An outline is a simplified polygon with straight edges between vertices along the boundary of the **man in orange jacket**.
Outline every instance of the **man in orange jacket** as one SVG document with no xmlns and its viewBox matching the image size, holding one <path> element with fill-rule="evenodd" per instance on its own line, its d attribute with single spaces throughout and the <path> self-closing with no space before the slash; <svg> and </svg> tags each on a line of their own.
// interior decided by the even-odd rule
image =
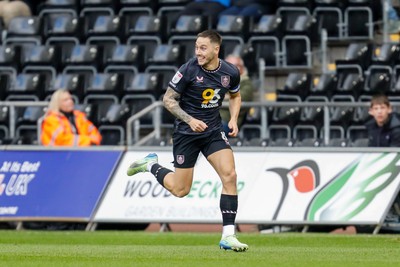
<svg viewBox="0 0 400 267">
<path fill-rule="evenodd" d="M 93 123 L 87 119 L 85 113 L 74 109 L 74 102 L 70 93 L 64 89 L 59 89 L 53 93 L 49 105 L 48 110 L 42 124 L 41 143 L 46 146 L 83 146 L 100 145 L 102 137 L 100 133 Z"/>
</svg>

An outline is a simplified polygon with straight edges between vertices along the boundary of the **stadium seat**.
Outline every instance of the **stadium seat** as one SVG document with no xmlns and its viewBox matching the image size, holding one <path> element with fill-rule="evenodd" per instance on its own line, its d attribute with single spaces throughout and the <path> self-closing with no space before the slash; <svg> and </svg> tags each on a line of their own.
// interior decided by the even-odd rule
<svg viewBox="0 0 400 267">
<path fill-rule="evenodd" d="M 44 116 L 47 107 L 32 106 L 17 108 L 16 113 L 16 138 L 15 142 L 18 144 L 34 145 L 38 145 L 38 128 L 37 123 L 40 118 Z"/>
<path fill-rule="evenodd" d="M 130 27 L 132 28 L 128 28 L 128 31 L 131 37 L 133 35 L 155 36 L 159 37 L 162 41 L 163 43 L 167 41 L 168 38 L 167 33 L 165 18 L 165 17 L 160 16 L 156 15 L 140 15 L 137 19 L 135 24 Z"/>
<path fill-rule="evenodd" d="M 90 104 L 94 106 L 95 112 L 93 117 L 92 115 L 93 121 L 92 121 L 96 126 L 100 126 L 110 108 L 113 104 L 118 104 L 119 102 L 118 98 L 117 97 L 113 95 L 99 94 L 90 94 L 85 96 L 83 103 L 86 104 Z"/>
<path fill-rule="evenodd" d="M 349 6 L 345 9 L 344 16 L 344 38 L 352 40 L 373 40 L 373 31 L 374 27 L 373 22 L 373 16 L 371 8 L 368 6 Z"/>
<path fill-rule="evenodd" d="M 14 73 L 20 70 L 21 68 L 21 64 L 20 60 L 21 56 L 21 50 L 22 50 L 21 46 L 11 45 L 0 45 L 0 66 L 4 66 L 10 69 L 14 69 Z"/>
<path fill-rule="evenodd" d="M 278 124 L 286 124 L 291 127 L 293 126 L 299 121 L 300 117 L 300 108 L 295 106 L 283 106 L 281 107 L 275 107 L 273 111 L 272 120 L 273 123 Z M 279 102 L 296 102 L 300 104 L 301 100 L 299 96 L 291 95 L 278 95 L 277 100 Z"/>
<path fill-rule="evenodd" d="M 294 144 L 294 146 L 299 147 L 318 147 L 322 146 L 322 143 L 320 139 L 316 138 L 305 138 L 301 140 L 296 140 Z"/>
<path fill-rule="evenodd" d="M 105 114 L 105 116 L 101 118 L 101 125 L 126 126 L 125 125 L 127 120 L 130 113 L 130 107 L 125 103 L 114 103 L 109 106 L 109 107 Z"/>
<path fill-rule="evenodd" d="M 329 129 L 328 133 L 329 135 L 329 139 L 344 139 L 346 138 L 346 134 L 343 126 L 341 125 L 329 125 Z M 322 125 L 320 132 L 320 138 L 323 139 L 324 139 L 325 135 L 325 129 Z"/>
<path fill-rule="evenodd" d="M 300 120 L 298 120 L 302 123 L 308 124 L 313 123 L 316 127 L 320 128 L 323 124 L 324 120 L 324 107 L 322 106 L 309 106 L 307 107 L 302 107 L 301 110 Z M 328 103 L 329 101 L 327 97 L 325 96 L 312 96 L 314 95 L 306 97 L 306 98 L 304 102 L 307 103 L 319 102 L 323 102 Z"/>
<path fill-rule="evenodd" d="M 322 5 L 316 7 L 313 12 L 313 15 L 316 19 L 316 25 L 317 29 L 316 31 L 320 36 L 322 29 L 326 29 L 327 33 L 328 40 L 343 40 L 343 25 L 344 21 L 343 14 L 343 10 L 337 6 Z"/>
<path fill-rule="evenodd" d="M 150 94 L 157 98 L 161 93 L 161 90 L 162 78 L 160 74 L 156 73 L 142 72 L 138 72 L 133 78 L 130 85 L 126 88 L 125 89 L 125 94 Z"/>
<path fill-rule="evenodd" d="M 220 50 L 220 54 L 219 54 L 221 58 L 225 58 L 229 55 L 231 54 L 238 55 L 242 55 L 244 48 L 245 50 L 245 45 L 244 41 L 240 36 L 224 35 L 221 37 L 223 38 L 223 42 L 221 45 Z"/>
<path fill-rule="evenodd" d="M 81 40 L 82 32 L 79 26 L 82 22 L 78 16 L 76 9 L 46 9 L 41 11 L 39 15 L 42 19 L 43 27 L 43 35 L 46 39 L 50 37 L 56 36 L 71 37 L 75 37 Z"/>
<path fill-rule="evenodd" d="M 210 18 L 208 16 L 194 15 L 181 15 L 177 17 L 176 23 L 171 29 L 171 34 L 176 35 L 192 35 L 210 28 L 211 22 Z"/>
<path fill-rule="evenodd" d="M 262 15 L 260 19 L 254 26 L 251 30 L 251 35 L 254 36 L 275 36 L 279 39 L 283 36 L 284 32 L 282 29 L 282 17 L 276 14 L 264 14 L 266 15 Z"/>
<path fill-rule="evenodd" d="M 136 27 L 138 19 L 142 16 L 147 17 L 149 18 L 147 22 L 147 24 L 142 23 L 138 25 L 139 29 L 143 31 L 147 29 L 142 27 L 159 26 L 156 24 L 153 25 L 149 23 L 151 22 L 150 18 L 154 17 L 154 15 L 153 10 L 149 7 L 143 6 L 139 6 L 135 7 L 133 6 L 131 7 L 122 7 L 118 13 L 119 17 L 123 18 L 122 20 L 124 24 L 123 27 L 123 32 L 121 37 L 120 35 L 121 43 L 125 43 L 132 33 L 131 31 Z"/>
<path fill-rule="evenodd" d="M 184 48 L 179 46 L 178 44 L 159 44 L 155 49 L 154 53 L 149 60 L 150 65 L 171 65 L 176 67 L 180 67 L 185 61 L 184 60 L 185 53 L 183 51 Z"/>
<path fill-rule="evenodd" d="M 118 74 L 120 78 L 121 76 L 122 82 L 122 88 L 121 88 L 124 92 L 124 94 L 130 92 L 126 89 L 130 87 L 135 76 L 138 72 L 137 68 L 135 66 L 129 65 L 108 65 L 104 70 L 105 73 L 113 73 Z"/>
<path fill-rule="evenodd" d="M 185 36 L 179 35 L 172 35 L 168 40 L 168 44 L 171 45 L 179 45 L 181 48 L 183 52 L 183 59 L 186 63 L 189 59 L 195 56 L 195 44 L 197 37 L 196 35 Z"/>
<path fill-rule="evenodd" d="M 292 67 L 301 68 L 312 68 L 312 60 L 311 43 L 310 38 L 306 35 L 285 35 L 282 39 L 282 51 L 283 67 L 288 68 L 294 68 Z"/>
<path fill-rule="evenodd" d="M 369 114 L 369 104 L 368 106 L 358 107 L 356 107 L 354 112 L 354 116 L 352 120 L 352 124 L 360 125 L 364 125 L 364 124 L 367 120 L 371 118 Z M 358 100 L 359 103 L 370 103 L 372 96 L 368 95 L 361 95 Z"/>
<path fill-rule="evenodd" d="M 329 147 L 348 147 L 350 144 L 349 140 L 345 138 L 330 138 L 328 144 L 322 146 Z"/>
<path fill-rule="evenodd" d="M 359 65 L 352 65 L 337 65 L 336 71 L 337 81 L 337 87 L 334 92 L 334 95 L 349 95 L 355 98 L 358 98 L 364 86 L 364 73 Z"/>
<path fill-rule="evenodd" d="M 32 66 L 51 67 L 55 69 L 53 71 L 60 70 L 61 65 L 59 64 L 61 60 L 61 55 L 58 47 L 51 45 L 40 45 L 38 46 L 25 46 L 22 48 L 21 63 L 22 67 L 28 66 Z"/>
<path fill-rule="evenodd" d="M 161 76 L 162 80 L 161 81 L 160 90 L 157 92 L 161 93 L 155 97 L 157 98 L 166 91 L 167 88 L 169 83 L 178 70 L 178 67 L 172 66 L 171 66 L 149 65 L 145 70 L 145 73 L 156 73 Z"/>
<path fill-rule="evenodd" d="M 333 73 L 322 73 L 322 74 L 316 77 L 314 77 L 312 85 L 310 89 L 310 95 L 319 96 L 324 96 L 330 99 L 332 95 L 335 91 L 337 87 L 337 76 Z"/>
<path fill-rule="evenodd" d="M 123 86 L 122 88 L 123 82 L 122 77 L 117 73 L 97 73 L 92 76 L 88 85 L 85 90 L 85 95 L 95 95 L 99 94 L 106 95 L 111 95 L 116 96 L 119 100 L 123 94 Z"/>
<path fill-rule="evenodd" d="M 115 125 L 103 125 L 99 126 L 99 131 L 102 136 L 101 146 L 120 146 L 125 145 L 126 141 L 125 131 L 124 127 L 119 126 Z"/>
<path fill-rule="evenodd" d="M 304 15 L 311 15 L 310 10 L 312 10 L 306 7 L 296 6 L 279 6 L 276 12 L 276 14 L 282 18 L 282 28 L 285 33 L 291 32 L 290 31 L 290 29 L 293 29 L 296 22 L 299 16 Z"/>
<path fill-rule="evenodd" d="M 264 61 L 265 69 L 277 69 L 281 67 L 281 53 L 280 42 L 278 38 L 274 36 L 251 36 L 248 41 L 249 48 L 254 55 L 253 63 L 254 62 L 260 63 L 259 62 L 261 58 Z"/>
<path fill-rule="evenodd" d="M 162 44 L 162 40 L 157 36 L 132 36 L 128 38 L 127 43 L 129 45 L 138 45 L 142 47 L 143 47 L 144 51 L 143 52 L 144 64 L 145 68 L 149 65 L 151 64 L 150 60 L 154 54 L 158 46 Z"/>
<path fill-rule="evenodd" d="M 293 127 L 293 137 L 296 141 L 296 144 L 298 141 L 302 141 L 305 139 L 309 139 L 316 140 L 318 137 L 318 130 L 316 126 L 311 124 L 305 125 L 307 124 L 298 124 Z"/>
<path fill-rule="evenodd" d="M 84 87 L 84 81 L 83 76 L 78 73 L 72 73 L 68 74 L 58 73 L 55 79 L 52 84 L 51 84 L 45 89 L 45 93 L 46 97 L 49 97 L 58 89 L 64 88 L 69 90 L 69 91 L 73 96 L 76 100 L 74 101 L 77 103 L 82 102 L 85 94 Z"/>
<path fill-rule="evenodd" d="M 269 140 L 273 142 L 277 140 L 288 140 L 292 138 L 292 130 L 288 125 L 280 124 L 272 124 L 270 125 L 269 125 L 267 130 L 268 132 L 268 136 Z"/>
<path fill-rule="evenodd" d="M 288 74 L 288 75 L 283 88 L 276 91 L 278 96 L 281 95 L 295 95 L 299 96 L 302 100 L 305 100 L 310 91 L 311 86 L 312 78 L 311 74 L 306 73 L 302 72 L 292 72 Z"/>
<path fill-rule="evenodd" d="M 123 38 L 124 30 L 124 17 L 116 15 L 105 15 L 101 15 L 97 16 L 90 22 L 90 17 L 84 21 L 85 25 L 85 37 L 88 38 L 92 36 L 112 36 L 118 39 Z"/>
<path fill-rule="evenodd" d="M 43 99 L 44 95 L 44 88 L 48 87 L 49 82 L 44 74 L 36 73 L 19 73 L 11 84 L 11 85 L 8 89 L 7 95 L 6 99 L 10 99 L 10 96 L 14 95 L 27 96 L 32 99 L 38 100 Z"/>
<path fill-rule="evenodd" d="M 359 138 L 354 140 L 350 143 L 351 148 L 352 147 L 368 147 L 369 139 L 367 138 Z"/>
<path fill-rule="evenodd" d="M 216 30 L 222 35 L 229 35 L 243 38 L 244 42 L 248 39 L 250 32 L 249 33 L 250 25 L 253 23 L 252 18 L 244 16 L 236 15 L 223 15 L 218 18 L 217 26 L 216 24 Z"/>
<path fill-rule="evenodd" d="M 330 108 L 330 121 L 332 125 L 337 125 L 341 126 L 346 129 L 347 127 L 351 122 L 354 116 L 354 106 L 335 106 Z M 336 102 L 338 103 L 342 102 L 351 104 L 355 102 L 355 98 L 350 95 L 334 95 L 331 100 L 332 102 Z"/>
<path fill-rule="evenodd" d="M 137 69 L 144 70 L 144 61 L 145 63 L 144 54 L 144 50 L 143 46 L 137 45 L 139 44 L 131 45 L 120 44 L 111 47 L 105 51 L 105 69 L 108 66 L 124 65 L 127 66 L 136 66 Z"/>
<path fill-rule="evenodd" d="M 369 94 L 371 95 L 380 93 L 383 94 L 388 94 L 392 85 L 392 69 L 390 66 L 380 65 L 370 65 L 365 73 L 365 82 L 362 94 Z"/>
<path fill-rule="evenodd" d="M 346 133 L 346 138 L 350 140 L 351 143 L 353 143 L 358 139 L 364 139 L 364 138 L 368 139 L 368 135 L 366 127 L 363 125 L 350 125 L 347 130 Z"/>
<path fill-rule="evenodd" d="M 385 65 L 393 67 L 398 61 L 399 60 L 400 52 L 400 46 L 398 43 L 394 43 L 390 42 L 391 43 L 384 43 L 379 45 L 375 43 L 375 47 L 373 48 L 371 64 Z"/>
<path fill-rule="evenodd" d="M 153 95 L 149 94 L 137 94 L 135 95 L 126 95 L 122 98 L 121 103 L 123 104 L 127 104 L 130 108 L 130 116 L 132 116 L 139 112 L 148 106 L 154 103 L 156 100 Z M 140 118 L 140 124 L 142 128 L 146 128 L 149 129 L 153 127 L 153 113 L 155 112 L 150 112 Z"/>
<path fill-rule="evenodd" d="M 358 42 L 351 42 L 347 47 L 345 55 L 345 58 L 343 59 L 336 60 L 336 65 L 358 65 L 360 66 L 362 70 L 364 70 L 371 64 L 372 50 L 372 45 L 368 43 L 364 42 L 356 41 Z"/>
<path fill-rule="evenodd" d="M 102 54 L 97 45 L 90 45 L 81 44 L 77 45 L 71 46 L 71 50 L 65 52 L 63 60 L 64 60 L 63 65 L 66 66 L 91 66 L 97 69 L 101 70 L 103 65 L 102 58 Z"/>
<path fill-rule="evenodd" d="M 35 38 L 41 42 L 42 40 L 42 22 L 40 17 L 36 16 L 30 16 L 24 17 L 20 16 L 22 17 L 15 17 L 11 19 L 8 26 L 7 31 L 6 39 L 17 37 L 23 38 L 28 37 Z"/>
</svg>

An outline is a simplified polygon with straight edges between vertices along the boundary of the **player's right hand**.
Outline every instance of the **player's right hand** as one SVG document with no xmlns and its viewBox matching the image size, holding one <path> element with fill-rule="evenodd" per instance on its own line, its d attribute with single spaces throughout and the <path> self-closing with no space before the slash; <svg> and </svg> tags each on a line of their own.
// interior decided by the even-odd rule
<svg viewBox="0 0 400 267">
<path fill-rule="evenodd" d="M 189 125 L 191 128 L 193 132 L 203 132 L 208 128 L 207 124 L 200 120 L 193 118 L 192 119 L 189 123 Z"/>
</svg>

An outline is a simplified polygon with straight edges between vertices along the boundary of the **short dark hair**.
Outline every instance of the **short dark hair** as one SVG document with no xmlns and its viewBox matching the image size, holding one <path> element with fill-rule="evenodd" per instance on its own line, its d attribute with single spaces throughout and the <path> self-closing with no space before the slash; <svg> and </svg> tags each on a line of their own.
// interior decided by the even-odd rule
<svg viewBox="0 0 400 267">
<path fill-rule="evenodd" d="M 390 102 L 387 96 L 383 94 L 376 94 L 378 95 L 374 95 L 371 100 L 370 107 L 373 107 L 375 105 L 379 105 L 383 104 L 387 106 L 390 106 Z"/>
<path fill-rule="evenodd" d="M 211 43 L 217 43 L 215 44 L 221 45 L 222 41 L 222 38 L 220 34 L 214 30 L 206 30 L 202 32 L 201 32 L 197 35 L 198 39 L 200 37 L 205 38 L 209 38 Z"/>
</svg>

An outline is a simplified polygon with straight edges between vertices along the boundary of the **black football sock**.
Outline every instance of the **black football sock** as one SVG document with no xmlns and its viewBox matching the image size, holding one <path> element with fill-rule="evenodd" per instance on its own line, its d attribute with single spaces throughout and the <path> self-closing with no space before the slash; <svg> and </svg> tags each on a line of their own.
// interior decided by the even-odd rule
<svg viewBox="0 0 400 267">
<path fill-rule="evenodd" d="M 172 171 L 164 167 L 157 163 L 155 163 L 151 168 L 151 172 L 156 178 L 160 185 L 161 184 L 164 188 L 164 179 L 166 175 Z"/>
<path fill-rule="evenodd" d="M 237 212 L 238 204 L 238 196 L 236 195 L 231 195 L 221 194 L 220 203 L 220 208 L 222 215 L 223 222 L 223 226 L 228 225 L 234 225 Z"/>
</svg>

